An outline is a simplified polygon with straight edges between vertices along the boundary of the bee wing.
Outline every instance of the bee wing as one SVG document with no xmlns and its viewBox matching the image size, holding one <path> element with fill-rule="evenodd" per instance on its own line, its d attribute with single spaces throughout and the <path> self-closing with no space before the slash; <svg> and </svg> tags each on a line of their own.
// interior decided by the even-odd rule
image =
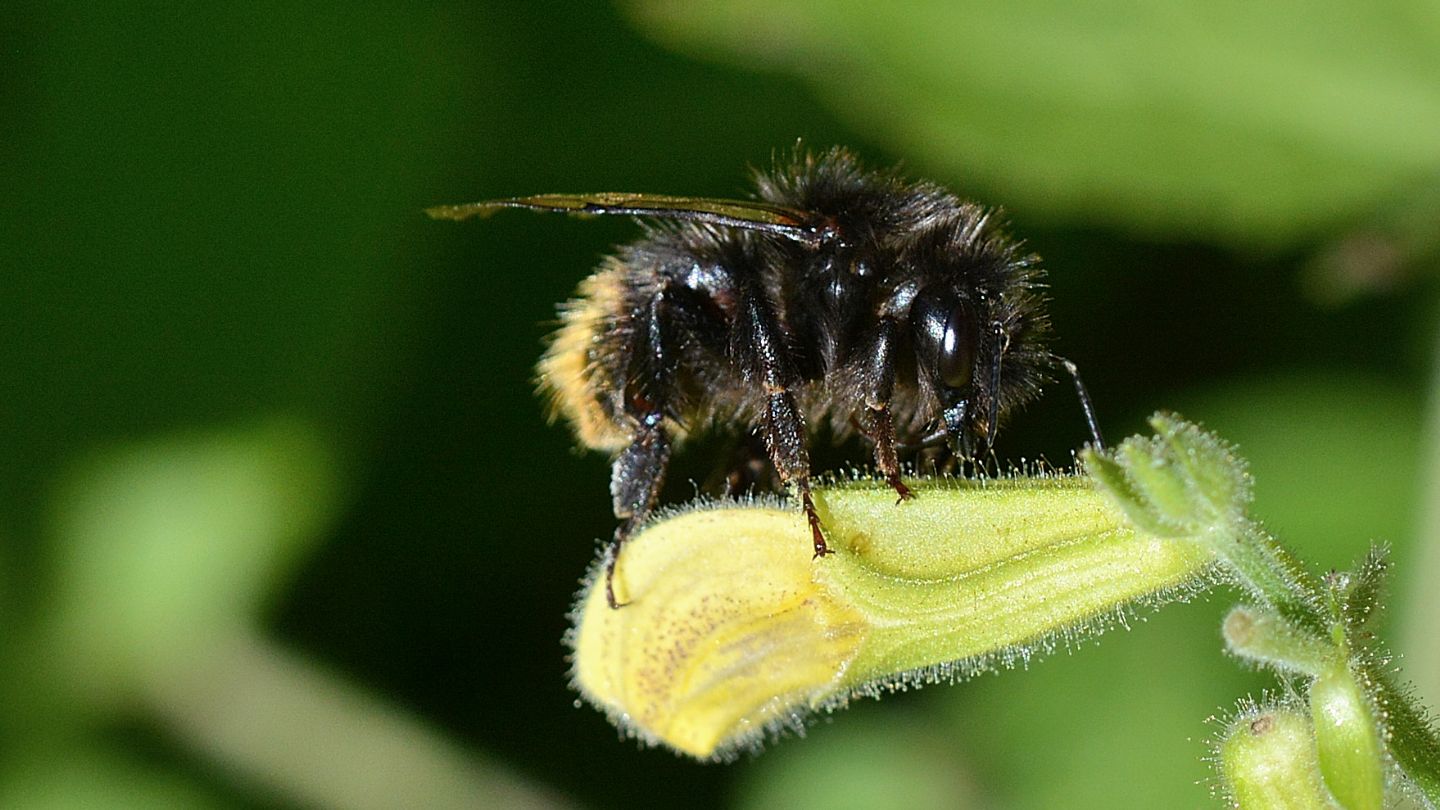
<svg viewBox="0 0 1440 810">
<path fill-rule="evenodd" d="M 822 218 L 805 211 L 764 202 L 630 193 L 597 193 L 593 194 L 545 194 L 429 208 L 425 211 L 431 218 L 461 220 L 477 215 L 486 216 L 502 208 L 517 208 L 585 215 L 627 215 L 648 218 L 682 220 L 770 233 L 808 244 L 816 244 L 825 238 Z"/>
</svg>

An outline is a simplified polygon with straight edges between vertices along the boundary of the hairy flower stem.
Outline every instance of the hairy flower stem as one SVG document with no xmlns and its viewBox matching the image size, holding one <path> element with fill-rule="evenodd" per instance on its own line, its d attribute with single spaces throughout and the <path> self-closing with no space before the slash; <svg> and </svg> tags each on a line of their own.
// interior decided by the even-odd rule
<svg viewBox="0 0 1440 810">
<path fill-rule="evenodd" d="M 1368 622 L 1380 606 L 1379 591 L 1385 568 L 1383 552 L 1374 549 L 1356 571 L 1318 578 L 1245 513 L 1250 499 L 1250 480 L 1243 461 L 1221 440 L 1171 415 L 1158 414 L 1151 419 L 1155 437 L 1131 437 L 1109 452 L 1088 451 L 1082 456 L 1092 476 L 1136 526 L 1161 536 L 1190 536 L 1209 548 L 1223 573 L 1261 604 L 1255 608 L 1238 607 L 1227 618 L 1225 630 L 1231 652 L 1289 675 L 1315 679 L 1307 683 L 1321 768 L 1328 788 L 1344 806 L 1356 808 L 1381 806 L 1387 750 L 1393 762 L 1432 806 L 1440 806 L 1440 740 L 1421 709 L 1391 683 L 1372 642 Z"/>
<path fill-rule="evenodd" d="M 1238 584 L 1257 598 L 1275 609 L 1279 615 L 1300 629 L 1322 638 L 1329 638 L 1327 621 L 1321 607 L 1324 603 L 1320 584 L 1289 551 L 1259 525 L 1247 519 L 1240 519 L 1235 525 L 1223 527 L 1215 538 L 1212 547 L 1221 560 L 1223 569 L 1236 579 Z"/>
</svg>

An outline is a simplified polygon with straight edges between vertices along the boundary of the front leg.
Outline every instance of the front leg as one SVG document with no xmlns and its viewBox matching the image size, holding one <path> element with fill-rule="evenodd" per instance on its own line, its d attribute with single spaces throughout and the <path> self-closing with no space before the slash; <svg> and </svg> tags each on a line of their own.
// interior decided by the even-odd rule
<svg viewBox="0 0 1440 810">
<path fill-rule="evenodd" d="M 897 503 L 907 500 L 914 495 L 902 479 L 896 449 L 896 435 L 890 409 L 888 403 L 878 407 L 867 407 L 868 424 L 868 433 L 875 446 L 875 458 L 878 469 L 885 477 L 887 482 L 897 494 Z"/>
</svg>

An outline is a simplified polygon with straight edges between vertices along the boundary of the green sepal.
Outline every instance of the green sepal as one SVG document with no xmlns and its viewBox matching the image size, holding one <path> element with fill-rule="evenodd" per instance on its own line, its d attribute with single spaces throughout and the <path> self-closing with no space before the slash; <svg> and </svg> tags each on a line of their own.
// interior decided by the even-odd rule
<svg viewBox="0 0 1440 810">
<path fill-rule="evenodd" d="M 1384 806 L 1385 764 L 1381 733 L 1366 693 L 1346 662 L 1338 660 L 1324 670 L 1311 686 L 1309 698 L 1320 771 L 1326 785 L 1342 807 L 1348 810 L 1378 810 Z"/>
<path fill-rule="evenodd" d="M 1372 545 L 1365 557 L 1352 573 L 1347 574 L 1342 591 L 1342 617 L 1346 631 L 1352 639 L 1365 640 L 1382 610 L 1385 581 L 1389 566 L 1388 552 L 1382 546 Z"/>
</svg>

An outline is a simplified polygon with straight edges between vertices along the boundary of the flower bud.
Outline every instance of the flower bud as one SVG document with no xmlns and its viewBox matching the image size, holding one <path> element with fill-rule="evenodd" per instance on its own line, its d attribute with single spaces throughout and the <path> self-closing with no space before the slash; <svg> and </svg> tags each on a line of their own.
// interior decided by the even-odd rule
<svg viewBox="0 0 1440 810">
<path fill-rule="evenodd" d="M 1364 691 L 1345 661 L 1337 660 L 1319 675 L 1311 687 L 1309 697 L 1321 772 L 1326 785 L 1341 805 L 1349 810 L 1379 810 L 1384 804 L 1384 763 L 1379 730 Z"/>
<path fill-rule="evenodd" d="M 1255 606 L 1242 605 L 1234 608 L 1228 613 L 1222 625 L 1222 635 L 1231 653 L 1256 663 L 1273 667 L 1285 674 L 1297 673 L 1312 676 L 1318 675 L 1329 663 L 1335 652 L 1326 639 L 1317 637 L 1305 630 L 1285 621 L 1269 610 Z"/>
<path fill-rule="evenodd" d="M 1320 781 L 1311 726 L 1304 714 L 1289 708 L 1272 706 L 1246 712 L 1232 721 L 1219 746 L 1217 762 L 1234 807 L 1245 810 L 1328 810 L 1334 806 Z"/>
</svg>

